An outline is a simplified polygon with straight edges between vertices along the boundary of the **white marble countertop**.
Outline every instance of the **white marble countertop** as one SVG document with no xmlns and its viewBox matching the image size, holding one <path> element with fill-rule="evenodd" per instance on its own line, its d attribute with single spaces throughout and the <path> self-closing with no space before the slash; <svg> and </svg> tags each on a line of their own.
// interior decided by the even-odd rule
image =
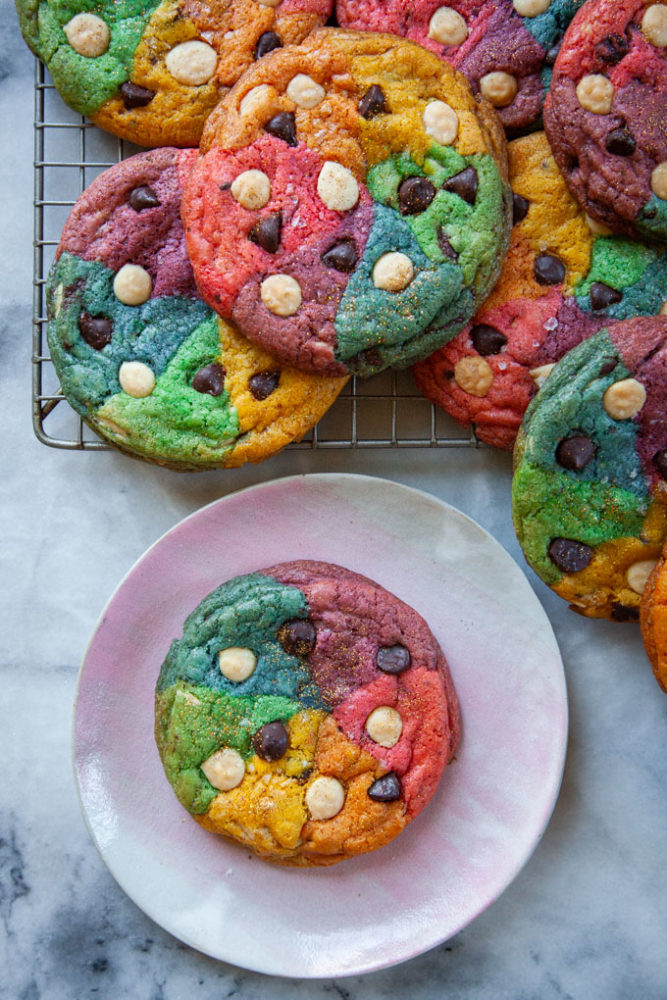
<svg viewBox="0 0 667 1000">
<path fill-rule="evenodd" d="M 71 716 L 78 668 L 88 639 L 107 598 L 130 566 L 160 534 L 201 505 L 252 483 L 300 472 L 347 471 L 383 476 L 428 490 L 479 520 L 524 565 L 512 531 L 509 509 L 510 459 L 488 451 L 287 452 L 262 466 L 221 473 L 178 475 L 109 453 L 77 453 L 48 449 L 34 439 L 30 421 L 30 384 L 32 265 L 33 58 L 21 41 L 11 0 L 0 0 L 0 106 L 5 127 L 0 173 L 3 263 L 0 273 L 2 444 L 2 561 L 1 692 L 4 773 L 0 788 L 0 997 L 10 1000 L 62 1000 L 92 996 L 145 1000 L 290 998 L 369 1000 L 392 997 L 498 1000 L 598 1000 L 664 1000 L 667 993 L 667 698 L 656 686 L 636 628 L 580 619 L 526 570 L 553 623 L 565 662 L 570 700 L 570 735 L 563 789 L 552 820 L 534 855 L 507 891 L 469 927 L 442 946 L 391 970 L 334 981 L 274 980 L 208 959 L 178 942 L 150 921 L 116 885 L 93 847 L 79 812 L 70 759 Z"/>
</svg>

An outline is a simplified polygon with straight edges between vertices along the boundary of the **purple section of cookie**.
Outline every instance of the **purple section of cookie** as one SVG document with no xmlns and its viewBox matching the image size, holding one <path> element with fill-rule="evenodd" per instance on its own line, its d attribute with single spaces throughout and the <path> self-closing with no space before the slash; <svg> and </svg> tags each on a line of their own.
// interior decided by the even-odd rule
<svg viewBox="0 0 667 1000">
<path fill-rule="evenodd" d="M 583 340 L 591 336 L 604 326 L 609 324 L 606 316 L 587 313 L 580 309 L 572 297 L 564 298 L 556 317 L 556 325 L 546 333 L 544 340 L 539 350 L 536 365 L 551 363 L 558 360 Z"/>
<path fill-rule="evenodd" d="M 650 477 L 656 478 L 656 470 L 653 459 L 657 452 L 667 449 L 667 421 L 665 417 L 667 394 L 667 317 L 656 317 L 651 319 L 643 318 L 612 326 L 609 331 L 610 337 L 628 370 L 645 388 L 647 395 L 646 401 L 637 418 L 641 429 L 637 439 L 637 447 L 643 465 Z"/>
<path fill-rule="evenodd" d="M 187 253 L 180 213 L 182 182 L 194 163 L 197 151 L 163 148 L 136 155 L 112 167 L 94 181 L 77 202 L 63 230 L 59 251 L 68 251 L 85 259 L 98 261 L 116 272 L 127 262 L 141 266 L 150 274 L 153 282 L 152 297 L 178 295 L 199 298 Z M 129 202 L 133 190 L 149 187 L 160 204 L 136 210 Z"/>
</svg>

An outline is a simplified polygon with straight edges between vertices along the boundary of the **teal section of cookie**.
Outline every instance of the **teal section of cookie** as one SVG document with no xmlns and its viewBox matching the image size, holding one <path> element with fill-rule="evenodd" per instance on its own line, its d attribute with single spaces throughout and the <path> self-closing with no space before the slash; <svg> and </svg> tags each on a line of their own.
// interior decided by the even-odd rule
<svg viewBox="0 0 667 1000">
<path fill-rule="evenodd" d="M 591 267 L 586 279 L 577 286 L 574 292 L 577 304 L 586 312 L 593 312 L 589 297 L 591 285 L 595 282 L 600 282 L 621 292 L 623 296 L 622 300 L 605 308 L 605 316 L 618 320 L 628 319 L 637 316 L 650 316 L 658 314 L 667 297 L 667 252 L 655 247 L 650 247 L 631 240 L 619 237 L 598 237 L 593 244 Z"/>
<path fill-rule="evenodd" d="M 583 0 L 552 0 L 546 11 L 534 17 L 523 17 L 523 25 L 543 47 L 547 51 L 554 45 L 563 33 L 579 8 L 582 6 Z"/>
<path fill-rule="evenodd" d="M 182 638 L 173 642 L 161 670 L 157 686 L 157 692 L 182 681 L 234 696 L 278 696 L 298 701 L 303 708 L 322 708 L 324 703 L 304 660 L 285 652 L 278 638 L 279 627 L 290 620 L 307 617 L 308 609 L 305 595 L 297 587 L 281 584 L 270 577 L 256 573 L 232 579 L 212 592 L 185 621 Z M 231 647 L 250 648 L 258 660 L 253 674 L 242 682 L 229 681 L 219 670 L 218 652 Z"/>
</svg>

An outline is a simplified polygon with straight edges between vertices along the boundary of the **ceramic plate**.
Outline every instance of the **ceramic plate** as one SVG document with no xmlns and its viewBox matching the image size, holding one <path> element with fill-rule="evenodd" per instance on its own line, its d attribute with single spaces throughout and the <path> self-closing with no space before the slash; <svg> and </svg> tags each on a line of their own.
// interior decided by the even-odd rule
<svg viewBox="0 0 667 1000">
<path fill-rule="evenodd" d="M 290 977 L 325 977 L 357 974 L 399 963 L 451 937 L 500 895 L 532 853 L 550 817 L 561 783 L 567 732 L 567 704 L 562 662 L 548 619 L 521 570 L 500 545 L 472 520 L 434 497 L 383 479 L 332 474 L 296 477 L 270 482 L 230 495 L 194 513 L 168 532 L 139 560 L 113 595 L 92 638 L 80 675 L 74 727 L 74 761 L 83 811 L 101 856 L 122 888 L 157 923 L 197 950 L 248 969 Z M 296 558 L 327 560 L 371 577 L 422 613 L 446 653 L 461 704 L 463 735 L 457 758 L 446 770 L 432 802 L 397 839 L 380 851 L 324 869 L 292 869 L 262 862 L 237 845 L 202 830 L 179 805 L 163 773 L 153 738 L 153 691 L 162 660 L 185 619 L 206 594 L 230 577 Z"/>
</svg>

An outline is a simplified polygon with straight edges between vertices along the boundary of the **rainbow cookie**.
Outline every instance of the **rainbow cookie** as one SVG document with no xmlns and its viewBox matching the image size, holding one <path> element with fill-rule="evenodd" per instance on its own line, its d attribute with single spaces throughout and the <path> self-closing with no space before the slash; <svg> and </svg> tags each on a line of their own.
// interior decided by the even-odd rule
<svg viewBox="0 0 667 1000">
<path fill-rule="evenodd" d="M 445 659 L 423 618 L 373 581 L 340 567 L 320 562 L 296 561 L 235 578 L 209 594 L 186 620 L 182 638 L 173 642 L 157 681 L 155 704 L 155 736 L 165 772 L 180 802 L 204 828 L 238 841 L 266 859 L 294 865 L 328 865 L 387 844 L 427 805 L 459 741 L 459 708 Z"/>
<path fill-rule="evenodd" d="M 655 563 L 644 588 L 640 604 L 640 624 L 645 648 L 653 669 L 656 679 L 663 690 L 667 693 L 667 548 L 664 548 L 660 557 Z"/>
<path fill-rule="evenodd" d="M 201 154 L 185 194 L 183 208 L 188 247 L 200 290 L 210 306 L 281 360 L 308 372 L 371 374 L 389 365 L 404 366 L 429 354 L 461 329 L 494 284 L 506 247 L 510 218 L 504 139 L 492 108 L 476 102 L 464 79 L 416 45 L 390 36 L 322 29 L 299 46 L 283 48 L 255 64 L 210 117 L 202 139 Z"/>
<path fill-rule="evenodd" d="M 512 493 L 515 530 L 528 562 L 540 577 L 584 616 L 636 621 L 642 590 L 667 537 L 667 317 L 632 319 L 601 330 L 569 352 L 555 367 L 529 407 L 517 439 Z"/>
<path fill-rule="evenodd" d="M 181 190 L 197 155 L 196 151 L 165 148 L 133 156 L 101 174 L 78 200 L 66 224 L 47 283 L 48 342 L 61 387 L 72 406 L 96 432 L 123 451 L 174 468 L 193 469 L 236 466 L 268 457 L 311 428 L 343 388 L 344 378 L 318 379 L 284 367 L 219 318 L 199 297 L 186 251 L 180 212 Z"/>
</svg>

